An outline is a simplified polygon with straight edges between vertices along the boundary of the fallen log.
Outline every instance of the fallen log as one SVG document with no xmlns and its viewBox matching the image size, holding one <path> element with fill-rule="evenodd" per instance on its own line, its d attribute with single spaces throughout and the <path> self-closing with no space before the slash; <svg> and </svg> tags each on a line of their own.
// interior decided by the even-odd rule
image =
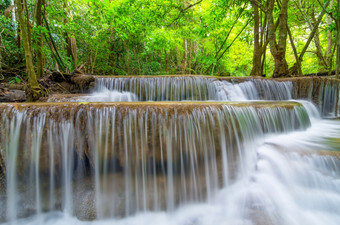
<svg viewBox="0 0 340 225">
<path fill-rule="evenodd" d="M 23 90 L 19 90 L 4 88 L 0 88 L 0 102 L 22 102 L 26 101 L 26 96 L 24 91 Z"/>
<path fill-rule="evenodd" d="M 78 71 L 73 72 L 75 73 L 70 74 L 59 72 L 60 71 L 56 71 L 51 74 L 51 75 L 50 79 L 55 82 L 60 83 L 66 89 L 71 93 L 81 93 L 88 92 L 90 88 L 94 86 L 95 77 L 91 75 L 87 75 L 83 74 Z"/>
</svg>

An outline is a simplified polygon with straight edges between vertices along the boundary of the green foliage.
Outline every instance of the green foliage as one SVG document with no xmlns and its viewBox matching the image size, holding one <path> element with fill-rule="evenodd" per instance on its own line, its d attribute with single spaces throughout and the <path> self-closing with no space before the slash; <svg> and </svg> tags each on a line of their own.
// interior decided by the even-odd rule
<svg viewBox="0 0 340 225">
<path fill-rule="evenodd" d="M 229 50 L 234 54 L 229 54 L 226 58 L 224 63 L 226 70 L 235 76 L 247 76 L 252 68 L 252 53 L 249 49 L 249 45 L 248 44 L 241 41 L 237 41 L 234 46 Z"/>
<path fill-rule="evenodd" d="M 0 9 L 0 14 L 2 15 L 5 10 L 9 7 L 11 2 L 9 1 L 11 0 L 1 0 Z"/>
<path fill-rule="evenodd" d="M 248 76 L 252 68 L 253 46 L 253 8 L 249 1 L 243 0 L 116 0 L 65 0 L 61 1 L 53 0 L 48 1 L 44 10 L 49 29 L 45 25 L 37 27 L 33 18 L 36 1 L 28 0 L 30 14 L 32 45 L 33 51 L 37 52 L 37 41 L 42 35 L 46 37 L 43 48 L 44 62 L 45 67 L 50 70 L 57 69 L 58 60 L 64 62 L 65 70 L 74 71 L 73 62 L 67 51 L 68 46 L 67 37 L 75 38 L 77 46 L 77 65 L 82 67 L 87 73 L 124 75 L 131 74 L 201 74 L 230 73 L 234 76 Z M 3 28 L 1 48 L 2 63 L 10 66 L 16 64 L 23 63 L 23 50 L 18 48 L 16 24 L 10 19 L 5 18 L 2 14 L 0 16 L 0 33 Z M 310 32 L 302 14 L 295 4 L 296 0 L 289 2 L 288 20 L 298 53 L 302 50 Z M 303 61 L 303 71 L 307 73 L 316 72 L 321 69 L 315 54 L 315 46 L 312 44 Z M 335 23 L 327 24 L 325 17 L 320 26 L 320 42 L 325 50 L 327 44 L 327 30 L 335 31 Z M 301 0 L 307 10 L 314 9 L 316 15 L 322 10 L 321 6 L 314 0 Z M 271 74 L 274 68 L 274 63 L 269 51 L 267 51 L 264 73 Z M 287 46 L 287 60 L 290 66 L 295 63 L 295 58 L 291 47 L 288 41 Z M 275 4 L 274 14 L 277 19 L 279 12 L 279 7 Z M 329 10 L 336 16 L 336 7 Z M 10 1 L 5 1 L 7 9 Z M 56 50 L 52 45 L 52 39 L 56 46 Z M 61 59 L 57 60 L 56 51 Z M 1 7 L 2 12 L 6 9 Z"/>
<path fill-rule="evenodd" d="M 22 49 L 18 48 L 17 43 L 16 24 L 9 18 L 4 17 L 6 16 L 0 15 L 0 28 L 1 36 L 0 49 L 0 53 L 2 60 L 0 60 L 1 66 L 4 66 L 9 67 L 15 64 L 19 64 L 22 63 Z"/>
<path fill-rule="evenodd" d="M 17 77 L 10 77 L 8 82 L 10 85 L 10 86 L 16 83 L 20 84 L 21 83 L 21 79 Z"/>
</svg>

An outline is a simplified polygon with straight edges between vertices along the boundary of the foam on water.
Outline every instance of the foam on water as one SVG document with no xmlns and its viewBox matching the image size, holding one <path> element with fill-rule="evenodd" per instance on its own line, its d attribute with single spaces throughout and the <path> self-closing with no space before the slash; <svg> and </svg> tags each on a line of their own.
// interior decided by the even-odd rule
<svg viewBox="0 0 340 225">
<path fill-rule="evenodd" d="M 138 101 L 138 97 L 134 94 L 129 92 L 125 92 L 111 91 L 107 89 L 104 89 L 99 92 L 95 92 L 91 95 L 78 98 L 77 97 L 77 101 L 94 102 L 125 102 Z"/>
<path fill-rule="evenodd" d="M 104 87 L 100 90 L 96 91 L 88 95 L 74 96 L 60 96 L 62 97 L 52 95 L 48 100 L 48 102 L 133 102 L 138 101 L 138 98 L 134 93 L 123 91 L 110 90 Z"/>
</svg>

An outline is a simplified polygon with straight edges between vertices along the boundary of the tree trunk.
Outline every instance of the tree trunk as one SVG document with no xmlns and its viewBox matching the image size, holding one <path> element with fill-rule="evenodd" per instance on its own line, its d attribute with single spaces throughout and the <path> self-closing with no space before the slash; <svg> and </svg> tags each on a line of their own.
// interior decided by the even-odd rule
<svg viewBox="0 0 340 225">
<path fill-rule="evenodd" d="M 295 46 L 293 37 L 289 28 L 288 26 L 287 29 L 291 45 L 291 46 L 293 50 L 296 61 L 298 72 L 298 76 L 303 76 L 302 70 L 301 67 L 301 63 L 299 59 L 297 51 Z"/>
<path fill-rule="evenodd" d="M 254 10 L 254 43 L 253 62 L 253 67 L 251 72 L 251 76 L 261 76 L 261 51 L 259 31 L 260 24 L 259 17 L 259 10 L 257 5 L 254 0 L 252 3 Z"/>
<path fill-rule="evenodd" d="M 188 63 L 188 73 L 191 74 L 192 74 L 192 41 L 193 40 L 189 39 L 189 47 L 188 54 L 189 52 L 188 58 L 189 56 Z"/>
<path fill-rule="evenodd" d="M 77 63 L 77 56 L 76 39 L 73 37 L 69 36 L 69 34 L 65 34 L 67 35 L 66 42 L 67 40 L 67 55 L 71 60 L 72 58 L 72 63 L 73 69 L 76 69 Z"/>
<path fill-rule="evenodd" d="M 327 50 L 326 55 L 326 59 L 328 66 L 329 76 L 332 71 L 332 52 L 333 38 L 333 34 L 331 29 L 328 29 L 327 33 L 328 33 Z M 329 15 L 328 15 L 327 19 L 327 23 L 329 26 L 332 22 L 332 17 Z M 334 3 L 334 0 L 331 0 L 330 5 L 330 7 L 331 9 Z"/>
<path fill-rule="evenodd" d="M 286 53 L 287 31 L 287 20 L 288 0 L 282 0 L 280 13 L 279 18 L 279 34 L 278 43 L 276 40 L 275 28 L 273 14 L 274 4 L 274 0 L 269 0 L 268 9 L 267 14 L 268 12 L 268 18 L 269 32 L 268 39 L 269 37 L 270 50 L 275 62 L 275 68 L 273 74 L 273 78 L 284 76 L 288 76 L 289 74 L 288 66 L 287 62 L 285 58 Z"/>
<path fill-rule="evenodd" d="M 337 0 L 337 9 L 336 26 L 337 33 L 336 38 L 337 52 L 336 65 L 336 78 L 339 79 L 340 65 L 340 0 Z"/>
<path fill-rule="evenodd" d="M 41 31 L 40 36 L 37 41 L 37 52 L 36 56 L 37 60 L 37 77 L 38 79 L 43 76 L 43 54 L 42 50 L 43 46 L 43 34 Z M 37 0 L 36 7 L 36 25 L 37 27 L 41 27 L 43 23 L 42 14 L 42 8 L 45 3 L 44 4 L 44 0 Z"/>
<path fill-rule="evenodd" d="M 41 95 L 41 90 L 37 81 L 36 74 L 34 69 L 32 56 L 30 35 L 28 33 L 29 22 L 25 18 L 25 0 L 16 0 L 17 9 L 19 24 L 20 22 L 21 33 L 21 37 L 23 42 L 25 55 L 26 63 L 28 78 L 28 100 L 37 100 Z"/>
<path fill-rule="evenodd" d="M 322 12 L 320 13 L 316 22 L 310 35 L 304 47 L 299 56 L 299 61 L 301 62 L 303 61 L 303 57 L 307 50 L 314 36 L 321 21 L 323 16 L 326 12 L 326 8 L 328 7 L 329 3 L 329 1 L 326 1 L 323 8 Z M 298 67 L 296 63 L 289 69 L 294 75 L 294 73 L 298 73 L 297 71 L 297 67 Z"/>
<path fill-rule="evenodd" d="M 65 37 L 67 45 L 67 55 L 72 61 L 72 65 L 74 71 L 76 68 L 77 62 L 76 39 L 70 35 L 70 34 L 66 32 L 65 35 Z M 65 0 L 64 3 L 64 8 L 68 11 L 64 13 L 66 14 L 67 16 L 69 12 L 69 8 L 68 5 L 67 0 Z M 68 21 L 67 17 L 65 17 L 64 22 L 66 25 L 68 22 Z"/>
<path fill-rule="evenodd" d="M 320 29 L 316 28 L 315 36 L 314 37 L 314 41 L 317 52 L 316 51 L 317 58 L 318 56 L 319 65 L 325 69 L 326 71 L 328 67 L 326 59 L 324 58 L 322 48 L 320 42 L 319 34 L 319 30 Z M 317 22 L 316 18 L 315 17 L 314 7 L 313 6 L 311 14 L 312 20 L 312 27 L 314 27 Z"/>
<path fill-rule="evenodd" d="M 319 30 L 318 25 L 316 27 L 317 21 L 317 20 L 315 17 L 314 5 L 312 5 L 310 14 L 310 18 L 309 19 L 309 14 L 305 8 L 305 6 L 302 1 L 303 0 L 300 0 L 299 3 L 300 4 L 296 3 L 296 5 L 300 11 L 308 25 L 308 26 L 311 31 L 315 30 L 315 33 L 313 37 L 314 43 L 316 48 L 316 52 L 315 53 L 318 59 L 318 61 L 319 65 L 325 69 L 329 68 L 328 67 L 327 62 L 323 54 L 322 48 L 320 42 L 319 34 Z"/>
<path fill-rule="evenodd" d="M 110 52 L 108 58 L 108 63 L 111 68 L 110 69 L 110 73 L 113 75 L 117 75 L 116 73 L 117 59 L 117 55 L 115 51 L 115 43 L 114 34 L 114 30 L 110 29 L 110 32 L 112 32 L 110 36 L 111 43 L 110 44 Z"/>
<path fill-rule="evenodd" d="M 261 10 L 260 19 L 261 17 L 261 40 L 260 44 L 261 48 L 261 58 L 262 56 L 261 63 L 261 70 L 260 72 L 263 77 L 263 75 L 267 76 L 265 66 L 267 49 L 268 41 L 268 30 L 267 13 L 266 13 Z M 262 21 L 263 14 L 264 16 L 263 20 Z"/>
<path fill-rule="evenodd" d="M 182 74 L 186 74 L 187 68 L 187 63 L 188 59 L 187 61 L 188 57 L 187 46 L 188 42 L 187 44 L 187 39 L 185 39 L 183 44 L 184 50 L 184 57 L 183 66 L 183 70 Z"/>
</svg>

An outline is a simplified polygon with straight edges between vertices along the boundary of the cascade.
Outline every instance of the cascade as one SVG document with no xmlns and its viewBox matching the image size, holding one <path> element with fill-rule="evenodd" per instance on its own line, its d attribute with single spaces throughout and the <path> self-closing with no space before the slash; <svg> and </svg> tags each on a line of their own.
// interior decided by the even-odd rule
<svg viewBox="0 0 340 225">
<path fill-rule="evenodd" d="M 90 95 L 61 95 L 51 96 L 48 101 L 53 102 L 61 102 L 104 101 L 238 101 L 263 100 L 278 101 L 296 99 L 304 99 L 316 104 L 320 112 L 323 117 L 335 117 L 340 116 L 340 84 L 337 80 L 321 78 L 304 78 L 278 79 L 244 78 L 226 77 L 228 78 L 201 76 L 146 76 L 142 77 L 97 77 L 95 83 L 94 92 Z"/>
<path fill-rule="evenodd" d="M 225 101 L 254 100 L 262 99 L 263 100 L 286 100 L 291 99 L 292 86 L 292 82 L 280 82 L 272 80 L 260 80 L 256 79 L 242 80 L 219 80 L 215 78 L 195 76 L 184 77 L 184 76 L 173 77 L 147 77 L 139 78 L 135 77 L 129 78 L 96 78 L 95 89 L 100 92 L 107 89 L 114 91 L 122 92 L 126 91 L 137 95 L 140 97 L 139 101 L 179 101 L 183 100 L 192 101 L 218 100 Z"/>
<path fill-rule="evenodd" d="M 94 93 L 83 95 L 53 96 L 45 103 L 0 103 L 0 223 L 9 224 L 203 224 L 339 224 L 340 217 L 340 121 L 322 119 L 337 115 L 338 84 L 331 81 L 325 81 L 320 89 L 321 94 L 315 98 L 311 84 L 304 92 L 298 93 L 293 88 L 300 84 L 293 80 L 288 81 L 253 79 L 222 79 L 202 77 L 170 77 L 159 77 L 97 78 Z"/>
</svg>

